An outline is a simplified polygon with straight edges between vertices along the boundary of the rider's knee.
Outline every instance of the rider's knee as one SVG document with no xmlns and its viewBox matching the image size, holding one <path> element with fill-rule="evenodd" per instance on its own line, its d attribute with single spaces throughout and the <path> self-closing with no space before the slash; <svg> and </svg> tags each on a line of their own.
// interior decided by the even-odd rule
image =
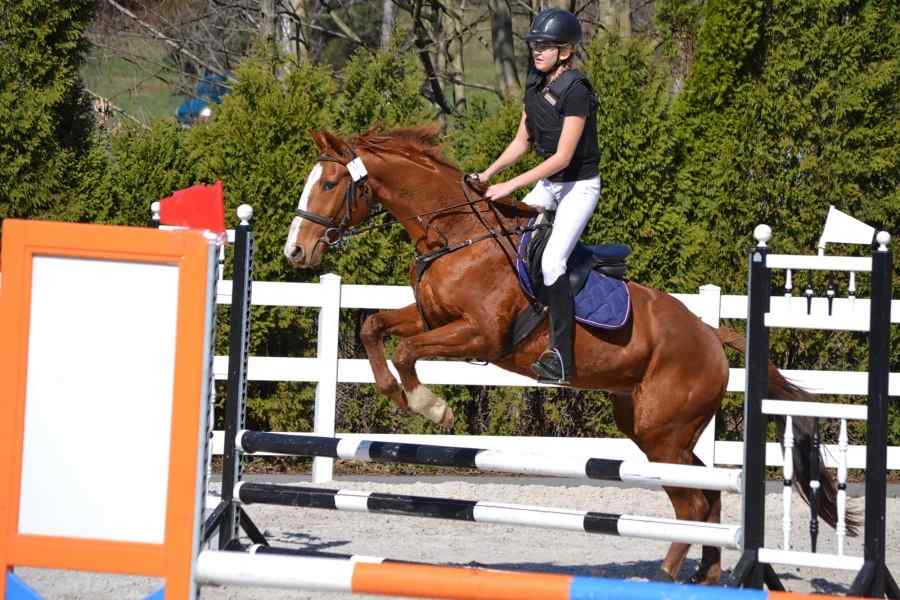
<svg viewBox="0 0 900 600">
<path fill-rule="evenodd" d="M 560 259 L 552 256 L 548 257 L 546 251 L 542 258 L 542 269 L 543 281 L 545 286 L 550 286 L 561 276 L 565 274 L 566 270 L 566 261 Z"/>
</svg>

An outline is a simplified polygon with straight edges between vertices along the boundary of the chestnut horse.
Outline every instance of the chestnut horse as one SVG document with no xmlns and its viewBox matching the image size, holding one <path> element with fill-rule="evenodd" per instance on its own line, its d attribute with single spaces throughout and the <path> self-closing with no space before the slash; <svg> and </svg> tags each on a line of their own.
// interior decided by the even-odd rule
<svg viewBox="0 0 900 600">
<path fill-rule="evenodd" d="M 321 156 L 307 179 L 283 252 L 296 268 L 320 265 L 323 253 L 347 235 L 361 233 L 359 226 L 381 205 L 407 230 L 418 256 L 434 256 L 425 272 L 410 269 L 417 302 L 401 309 L 379 311 L 365 320 L 362 336 L 378 389 L 402 409 L 411 409 L 448 428 L 454 417 L 445 401 L 419 382 L 414 365 L 420 359 L 437 357 L 486 360 L 506 370 L 532 377 L 531 365 L 548 344 L 548 328 L 545 322 L 513 349 L 508 341 L 515 316 L 530 306 L 518 282 L 512 260 L 527 213 L 509 204 L 489 204 L 462 184 L 462 173 L 443 156 L 436 144 L 439 128 L 433 125 L 382 133 L 373 130 L 346 140 L 325 131 L 312 133 Z M 687 465 L 702 464 L 692 451 L 699 436 L 715 414 L 726 389 L 730 370 L 722 344 L 743 352 L 743 338 L 731 330 L 707 326 L 678 300 L 663 292 L 629 281 L 632 308 L 630 321 L 619 330 L 599 330 L 577 325 L 574 337 L 575 372 L 570 387 L 609 391 L 618 428 L 638 445 L 651 461 Z M 677 519 L 719 523 L 721 506 L 719 492 L 666 487 Z M 794 473 L 802 494 L 809 491 L 808 465 L 812 426 L 802 419 L 794 419 L 798 462 Z M 693 581 L 717 583 L 720 576 L 720 548 L 705 546 Z M 788 382 L 770 365 L 770 398 L 809 399 L 808 394 Z M 690 546 L 673 543 L 662 564 L 659 578 L 676 579 Z M 819 513 L 834 526 L 834 483 L 823 476 Z M 399 383 L 388 368 L 383 338 L 390 335 L 400 338 L 393 356 Z"/>
</svg>

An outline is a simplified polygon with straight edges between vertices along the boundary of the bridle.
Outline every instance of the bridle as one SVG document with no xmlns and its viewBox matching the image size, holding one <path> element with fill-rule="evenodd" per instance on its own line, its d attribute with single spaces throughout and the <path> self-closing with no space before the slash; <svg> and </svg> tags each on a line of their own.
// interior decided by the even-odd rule
<svg viewBox="0 0 900 600">
<path fill-rule="evenodd" d="M 344 213 L 339 223 L 332 217 L 327 217 L 298 208 L 294 214 L 326 228 L 317 242 L 331 247 L 341 244 L 346 238 L 368 230 L 391 225 L 396 222 L 415 220 L 421 223 L 427 232 L 434 217 L 447 214 L 456 209 L 468 207 L 487 232 L 456 243 L 451 243 L 439 232 L 444 244 L 439 248 L 422 254 L 415 253 L 415 279 L 413 290 L 418 310 L 427 331 L 431 327 L 418 299 L 418 288 L 425 271 L 439 258 L 483 240 L 492 239 L 498 242 L 515 273 L 516 247 L 510 238 L 536 229 L 540 226 L 518 226 L 511 230 L 505 228 L 496 207 L 475 188 L 473 179 L 466 175 L 462 179 L 462 190 L 466 201 L 413 215 L 404 219 L 355 228 L 348 226 L 353 216 L 353 208 L 360 188 L 366 207 L 367 215 L 363 221 L 386 211 L 382 208 L 373 212 L 374 203 L 368 181 L 368 173 L 361 159 L 352 148 L 348 146 L 353 159 L 346 161 L 322 153 L 317 160 L 339 163 L 350 172 L 351 180 L 344 197 Z M 491 228 L 475 205 L 480 203 L 486 203 L 489 211 L 493 211 L 500 229 Z"/>
<path fill-rule="evenodd" d="M 371 191 L 368 182 L 368 173 L 361 159 L 351 147 L 350 151 L 353 157 L 349 162 L 324 154 L 318 156 L 318 161 L 328 161 L 337 163 L 345 167 L 350 174 L 351 180 L 344 197 L 344 213 L 340 222 L 336 222 L 334 217 L 327 217 L 298 208 L 294 214 L 326 228 L 322 235 L 317 242 L 321 242 L 330 247 L 338 245 L 355 232 L 353 228 L 348 226 L 353 216 L 353 207 L 356 201 L 358 190 L 362 190 L 362 197 L 365 203 L 367 214 L 365 220 L 373 216 L 372 210 L 373 206 Z"/>
<path fill-rule="evenodd" d="M 353 207 L 357 198 L 357 192 L 361 189 L 367 212 L 363 222 L 386 211 L 382 208 L 373 211 L 374 205 L 370 188 L 368 184 L 368 172 L 361 159 L 352 147 L 348 146 L 352 158 L 349 162 L 326 154 L 319 155 L 318 161 L 328 161 L 337 163 L 345 167 L 350 174 L 351 180 L 344 197 L 344 213 L 340 222 L 336 222 L 334 217 L 327 217 L 298 208 L 294 214 L 326 228 L 322 235 L 317 241 L 331 247 L 339 245 L 349 237 L 359 234 L 368 230 L 388 226 L 394 223 L 410 220 L 419 221 L 427 231 L 434 217 L 447 214 L 457 208 L 466 207 L 470 209 L 487 232 L 460 242 L 451 244 L 446 238 L 442 247 L 434 251 L 416 255 L 417 271 L 436 259 L 477 242 L 492 238 L 497 240 L 510 262 L 511 266 L 515 269 L 514 260 L 516 249 L 510 238 L 535 228 L 519 226 L 512 230 L 507 230 L 504 226 L 495 206 L 479 193 L 473 185 L 473 180 L 467 175 L 463 176 L 461 187 L 466 201 L 414 215 L 408 218 L 356 228 L 348 226 L 353 216 Z M 500 225 L 499 231 L 490 227 L 481 215 L 475 204 L 487 203 L 489 211 L 493 211 Z M 503 239 L 511 246 L 512 256 L 503 243 Z"/>
</svg>

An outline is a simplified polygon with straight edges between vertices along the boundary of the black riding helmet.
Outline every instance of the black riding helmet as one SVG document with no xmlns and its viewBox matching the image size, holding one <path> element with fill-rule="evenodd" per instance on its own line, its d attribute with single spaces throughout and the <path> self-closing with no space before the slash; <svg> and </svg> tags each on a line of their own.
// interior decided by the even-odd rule
<svg viewBox="0 0 900 600">
<path fill-rule="evenodd" d="M 581 26 L 577 17 L 569 11 L 557 8 L 550 8 L 542 11 L 535 17 L 530 30 L 525 36 L 526 43 L 545 42 L 574 45 L 580 42 L 582 35 Z"/>
</svg>

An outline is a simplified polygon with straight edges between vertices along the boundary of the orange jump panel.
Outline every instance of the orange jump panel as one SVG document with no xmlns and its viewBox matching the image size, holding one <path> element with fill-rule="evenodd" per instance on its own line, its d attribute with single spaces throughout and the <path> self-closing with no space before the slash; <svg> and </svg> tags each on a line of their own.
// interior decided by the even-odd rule
<svg viewBox="0 0 900 600">
<path fill-rule="evenodd" d="M 17 565 L 165 577 L 168 598 L 188 598 L 194 589 L 192 563 L 197 549 L 199 529 L 198 489 L 200 479 L 199 448 L 208 384 L 208 330 L 210 290 L 213 278 L 214 246 L 199 232 L 166 232 L 148 229 L 6 219 L 3 223 L 3 286 L 0 295 L 0 497 L 0 600 L 6 597 L 6 572 Z M 155 502 L 164 509 L 159 537 L 163 543 L 149 543 L 136 539 L 116 540 L 102 535 L 68 536 L 20 531 L 26 442 L 33 437 L 27 431 L 45 432 L 43 416 L 31 417 L 32 429 L 26 428 L 26 408 L 29 404 L 29 343 L 37 334 L 31 330 L 37 260 L 75 259 L 72 266 L 63 265 L 58 272 L 78 276 L 102 262 L 135 274 L 132 264 L 164 268 L 177 267 L 177 280 L 168 293 L 171 321 L 175 322 L 171 396 L 161 388 L 166 399 L 172 403 L 169 442 L 162 450 L 169 460 L 165 486 Z M 94 365 L 87 361 L 90 367 L 76 385 L 86 387 L 103 376 L 104 364 Z M 101 298 L 102 289 L 77 289 L 74 285 L 71 294 L 86 298 Z M 52 275 L 45 282 L 49 291 L 64 286 L 66 278 Z M 46 437 L 33 444 L 31 456 L 41 457 Z M 108 429 L 91 430 L 88 426 L 82 434 L 102 438 Z M 141 447 L 111 448 L 109 452 L 140 452 Z M 78 447 L 69 450 L 73 460 L 91 460 L 77 455 Z M 141 423 L 123 423 L 133 432 Z M 28 472 L 39 476 L 44 470 L 36 467 Z M 61 329 L 59 339 L 73 343 Z M 54 302 L 67 300 L 47 292 Z M 53 482 L 48 482 L 48 497 L 52 497 Z M 72 493 L 88 493 L 92 490 L 68 490 Z M 118 281 L 108 283 L 114 290 Z"/>
</svg>

